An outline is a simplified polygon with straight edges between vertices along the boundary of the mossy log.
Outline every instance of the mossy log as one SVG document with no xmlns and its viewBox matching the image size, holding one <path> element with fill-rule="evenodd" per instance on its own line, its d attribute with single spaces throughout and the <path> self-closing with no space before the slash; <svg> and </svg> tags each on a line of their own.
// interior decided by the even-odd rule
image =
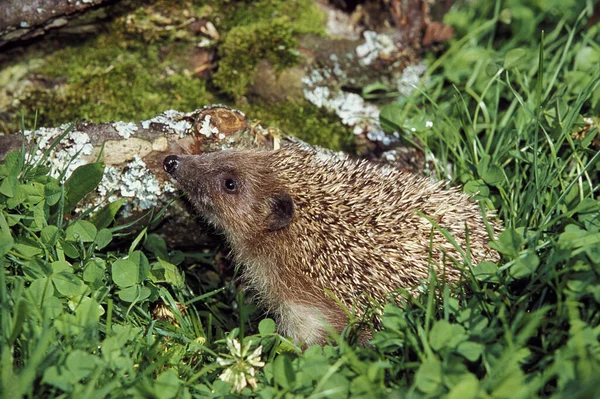
<svg viewBox="0 0 600 399">
<path fill-rule="evenodd" d="M 118 215 L 118 223 L 125 223 L 147 215 L 141 222 L 148 221 L 153 210 L 157 210 L 178 197 L 177 189 L 163 169 L 162 164 L 164 157 L 170 154 L 198 154 L 233 147 L 255 147 L 272 148 L 278 145 L 279 139 L 275 131 L 248 122 L 244 114 L 239 111 L 220 105 L 207 107 L 186 114 L 174 111 L 167 111 L 151 119 L 137 123 L 114 122 L 97 124 L 86 122 L 52 128 L 46 128 L 15 134 L 0 136 L 0 162 L 10 151 L 20 151 L 24 140 L 27 153 L 34 160 L 41 159 L 44 164 L 52 169 L 52 175 L 59 176 L 65 169 L 64 180 L 80 165 L 101 160 L 105 165 L 104 177 L 96 190 L 86 197 L 75 213 L 122 198 L 127 201 Z M 184 200 L 180 199 L 168 207 L 157 233 L 165 237 L 172 247 L 193 248 L 213 240 L 207 230 L 200 228 Z M 53 143 L 59 139 L 59 143 L 52 149 Z"/>
</svg>

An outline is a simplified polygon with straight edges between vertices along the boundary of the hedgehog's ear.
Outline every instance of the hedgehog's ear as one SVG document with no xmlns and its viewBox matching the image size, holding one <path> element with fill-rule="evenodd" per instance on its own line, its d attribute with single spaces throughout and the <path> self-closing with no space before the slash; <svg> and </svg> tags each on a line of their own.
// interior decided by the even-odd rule
<svg viewBox="0 0 600 399">
<path fill-rule="evenodd" d="M 294 203 L 291 197 L 288 193 L 282 192 L 284 193 L 279 193 L 270 198 L 271 212 L 268 216 L 266 221 L 267 223 L 267 229 L 270 231 L 277 231 L 287 226 L 292 221 L 294 214 Z"/>
</svg>

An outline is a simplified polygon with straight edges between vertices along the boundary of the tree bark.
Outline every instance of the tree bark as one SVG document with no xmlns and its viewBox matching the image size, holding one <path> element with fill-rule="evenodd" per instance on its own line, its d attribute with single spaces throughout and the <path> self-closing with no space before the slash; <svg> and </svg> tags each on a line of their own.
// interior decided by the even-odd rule
<svg viewBox="0 0 600 399">
<path fill-rule="evenodd" d="M 104 3 L 107 0 L 82 0 L 78 1 L 62 0 L 32 0 L 28 1 L 14 0 L 0 0 L 0 47 L 12 41 L 29 39 L 44 34 L 49 30 L 61 27 L 67 24 L 69 20 L 91 7 Z"/>
<path fill-rule="evenodd" d="M 93 206 L 101 206 L 117 198 L 125 198 L 127 202 L 117 217 L 117 223 L 126 223 L 144 216 L 140 223 L 149 222 L 151 212 L 163 207 L 175 198 L 180 198 L 170 205 L 160 221 L 161 225 L 157 232 L 166 239 L 171 248 L 198 248 L 209 242 L 214 242 L 214 238 L 209 230 L 195 219 L 189 206 L 177 191 L 176 187 L 162 168 L 163 159 L 168 155 L 197 154 L 220 150 L 227 147 L 274 148 L 279 140 L 272 130 L 249 124 L 244 114 L 224 106 L 211 106 L 186 114 L 174 111 L 168 111 L 149 120 L 135 124 L 119 122 L 95 124 L 87 122 L 53 128 L 41 128 L 33 132 L 0 136 L 0 162 L 9 152 L 21 150 L 24 140 L 27 153 L 36 158 L 44 156 L 43 163 L 53 169 L 55 175 L 70 162 L 70 166 L 63 178 L 67 179 L 76 166 L 102 159 L 105 165 L 104 177 L 98 188 L 84 199 L 84 203 L 78 206 L 81 211 Z M 53 142 L 65 135 L 55 148 L 49 151 Z"/>
</svg>

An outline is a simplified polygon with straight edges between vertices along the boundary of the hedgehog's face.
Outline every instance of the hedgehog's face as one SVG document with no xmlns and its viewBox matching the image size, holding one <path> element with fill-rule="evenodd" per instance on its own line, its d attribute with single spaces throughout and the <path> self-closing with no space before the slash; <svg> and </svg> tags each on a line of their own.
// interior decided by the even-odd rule
<svg viewBox="0 0 600 399">
<path fill-rule="evenodd" d="M 183 156 L 167 156 L 164 161 L 164 169 L 174 177 L 182 187 L 193 204 L 202 216 L 228 234 L 235 237 L 241 234 L 250 234 L 262 231 L 274 231 L 284 228 L 292 221 L 294 214 L 294 204 L 288 193 L 277 190 L 276 177 L 267 162 L 268 153 L 252 151 L 222 151 L 203 155 Z"/>
</svg>

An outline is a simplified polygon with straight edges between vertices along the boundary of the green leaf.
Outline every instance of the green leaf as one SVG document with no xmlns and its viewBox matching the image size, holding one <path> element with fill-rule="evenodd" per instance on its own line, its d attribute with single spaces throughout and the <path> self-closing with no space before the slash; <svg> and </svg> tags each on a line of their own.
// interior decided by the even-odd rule
<svg viewBox="0 0 600 399">
<path fill-rule="evenodd" d="M 575 64 L 574 62 L 575 69 L 583 71 L 589 71 L 591 72 L 597 70 L 598 66 L 600 62 L 600 52 L 592 47 L 586 46 L 580 49 L 577 53 L 575 57 Z"/>
<path fill-rule="evenodd" d="M 482 178 L 487 184 L 493 186 L 497 186 L 504 181 L 504 177 L 503 170 L 499 166 L 495 165 L 489 165 L 487 169 L 483 172 Z"/>
<path fill-rule="evenodd" d="M 473 267 L 473 274 L 478 281 L 489 282 L 495 282 L 495 283 L 499 282 L 498 275 L 498 266 L 492 262 L 485 261 L 480 263 Z"/>
<path fill-rule="evenodd" d="M 100 230 L 99 230 L 96 236 L 94 241 L 97 245 L 97 249 L 100 250 L 104 248 L 111 242 L 113 237 L 111 231 L 108 229 L 104 228 Z"/>
<path fill-rule="evenodd" d="M 276 357 L 273 363 L 273 374 L 274 382 L 280 386 L 285 389 L 291 389 L 294 384 L 295 380 L 295 373 L 290 359 L 287 354 L 283 353 Z"/>
<path fill-rule="evenodd" d="M 1 257 L 8 253 L 13 247 L 14 241 L 11 234 L 10 233 L 6 233 L 2 230 L 0 233 L 0 257 Z"/>
<path fill-rule="evenodd" d="M 139 278 L 140 274 L 139 266 L 135 264 L 135 263 L 128 259 L 120 259 L 112 263 L 112 270 L 111 272 L 114 283 L 121 288 L 130 287 L 140 282 Z"/>
<path fill-rule="evenodd" d="M 66 196 L 63 212 L 66 214 L 72 211 L 75 207 L 84 197 L 95 189 L 101 181 L 104 171 L 104 164 L 100 162 L 93 163 L 82 165 L 75 169 L 64 185 Z"/>
<path fill-rule="evenodd" d="M 45 184 L 52 180 L 57 180 L 50 176 L 51 168 L 43 165 L 39 165 L 34 168 L 28 171 L 25 176 L 25 180 L 33 180 Z"/>
<path fill-rule="evenodd" d="M 276 329 L 275 323 L 272 319 L 268 318 L 264 318 L 266 319 L 261 320 L 258 327 L 260 334 L 265 334 L 265 335 L 274 333 Z"/>
<path fill-rule="evenodd" d="M 97 366 L 97 361 L 96 357 L 81 350 L 75 349 L 70 352 L 67 357 L 66 361 L 66 365 L 69 370 L 72 374 L 74 382 L 78 382 L 92 374 Z"/>
<path fill-rule="evenodd" d="M 180 397 L 180 392 L 184 382 L 180 380 L 177 373 L 174 369 L 167 369 L 156 378 L 155 388 L 155 392 L 156 398 L 161 399 L 170 399 Z"/>
<path fill-rule="evenodd" d="M 14 242 L 11 232 L 10 228 L 5 218 L 3 213 L 0 213 L 0 257 L 1 257 L 8 253 L 12 249 Z"/>
<path fill-rule="evenodd" d="M 146 287 L 141 286 L 138 284 L 133 286 L 125 288 L 117 292 L 120 299 L 127 302 L 139 302 L 144 300 L 148 298 L 152 293 L 150 289 Z"/>
<path fill-rule="evenodd" d="M 515 68 L 524 64 L 524 63 L 529 61 L 529 51 L 523 48 L 516 48 L 507 52 L 504 58 L 504 68 L 508 70 L 509 69 Z"/>
<path fill-rule="evenodd" d="M 534 273 L 539 265 L 539 259 L 537 255 L 532 252 L 527 252 L 524 257 L 519 257 L 511 268 L 510 272 L 513 277 L 517 279 L 526 277 Z"/>
<path fill-rule="evenodd" d="M 501 253 L 509 256 L 513 258 L 517 257 L 520 249 L 524 242 L 523 237 L 515 230 L 511 228 L 508 228 L 501 233 L 496 243 L 492 243 L 492 247 L 493 247 Z"/>
<path fill-rule="evenodd" d="M 25 189 L 25 185 L 21 184 L 20 183 L 12 195 L 13 196 L 8 198 L 6 202 L 8 209 L 13 209 L 25 203 L 27 198 L 27 192 Z"/>
<path fill-rule="evenodd" d="M 144 244 L 144 248 L 150 251 L 158 258 L 165 260 L 169 259 L 166 242 L 163 238 L 155 234 L 149 234 L 146 238 Z"/>
<path fill-rule="evenodd" d="M 519 366 L 515 363 L 505 364 L 505 367 L 499 375 L 502 378 L 497 378 L 498 384 L 492 392 L 491 394 L 493 398 L 509 398 L 518 397 L 517 392 L 524 387 L 525 377 Z"/>
<path fill-rule="evenodd" d="M 59 373 L 57 366 L 52 365 L 45 369 L 43 374 L 42 383 L 51 385 L 63 391 L 67 392 L 71 392 L 73 388 L 72 376 Z"/>
<path fill-rule="evenodd" d="M 98 324 L 100 317 L 104 314 L 104 310 L 100 304 L 99 304 L 93 299 L 89 297 L 83 297 L 80 302 L 76 304 L 75 315 L 77 320 L 80 325 L 84 326 L 88 326 L 94 328 L 98 328 L 97 324 Z"/>
<path fill-rule="evenodd" d="M 23 186 L 23 188 L 27 194 L 26 201 L 32 204 L 37 204 L 45 200 L 44 187 L 41 183 L 35 182 L 31 183 Z"/>
<path fill-rule="evenodd" d="M 71 272 L 67 271 L 63 271 L 57 274 L 53 274 L 51 278 L 54 285 L 57 291 L 61 294 L 68 297 L 72 297 L 80 295 L 84 293 L 87 288 L 81 279 Z"/>
<path fill-rule="evenodd" d="M 44 300 L 42 308 L 43 310 L 44 317 L 51 319 L 56 318 L 64 312 L 64 304 L 60 299 L 55 296 L 52 296 Z"/>
<path fill-rule="evenodd" d="M 30 245 L 27 243 L 18 242 L 13 244 L 13 248 L 25 258 L 28 259 L 33 259 L 39 255 L 43 254 L 43 250 L 39 246 L 35 245 Z"/>
<path fill-rule="evenodd" d="M 460 343 L 457 347 L 455 351 L 464 357 L 471 362 L 475 362 L 481 355 L 483 351 L 484 347 L 482 344 L 470 341 Z"/>
<path fill-rule="evenodd" d="M 502 169 L 497 165 L 492 163 L 490 155 L 483 155 L 477 167 L 478 174 L 483 180 L 483 181 L 489 185 L 496 186 L 500 184 L 504 180 L 504 175 Z"/>
<path fill-rule="evenodd" d="M 32 207 L 30 212 L 26 215 L 32 219 L 29 221 L 23 223 L 26 225 L 28 225 L 29 229 L 34 232 L 37 232 L 42 230 L 46 221 L 45 206 L 44 201 Z"/>
<path fill-rule="evenodd" d="M 60 200 L 62 193 L 62 189 L 56 181 L 50 181 L 49 183 L 45 184 L 44 189 L 45 198 L 46 202 L 49 206 L 53 206 Z"/>
<path fill-rule="evenodd" d="M 26 291 L 27 297 L 34 305 L 39 307 L 42 306 L 47 299 L 54 296 L 54 287 L 51 283 L 51 280 L 47 277 L 42 277 L 44 278 L 39 278 L 33 281 Z"/>
<path fill-rule="evenodd" d="M 404 120 L 400 120 L 402 113 L 402 108 L 395 104 L 389 104 L 382 107 L 380 113 L 380 122 L 383 129 L 388 132 L 397 131 L 401 130 L 404 124 Z"/>
<path fill-rule="evenodd" d="M 575 225 L 567 225 L 564 232 L 560 234 L 558 242 L 560 247 L 575 250 L 579 250 L 583 249 L 592 259 L 597 259 L 595 251 L 599 251 L 600 245 L 600 232 L 592 232 L 582 229 Z M 574 255 L 580 251 L 573 251 Z"/>
<path fill-rule="evenodd" d="M 70 272 L 74 271 L 72 266 L 69 262 L 65 261 L 55 261 L 50 264 L 52 270 L 52 274 L 57 274 L 63 271 L 67 271 Z"/>
<path fill-rule="evenodd" d="M 365 98 L 371 94 L 373 93 L 377 94 L 379 92 L 387 92 L 390 90 L 390 86 L 387 84 L 380 82 L 374 82 L 376 83 L 372 83 L 368 84 L 362 88 L 362 97 Z"/>
<path fill-rule="evenodd" d="M 478 306 L 476 302 L 470 302 L 467 308 L 460 310 L 456 316 L 457 321 L 466 328 L 470 335 L 482 335 L 490 323 L 486 316 L 482 313 L 482 309 Z"/>
<path fill-rule="evenodd" d="M 57 226 L 51 225 L 49 225 L 44 227 L 41 231 L 40 236 L 40 240 L 45 244 L 48 246 L 54 246 L 56 243 L 58 239 L 59 235 L 59 230 Z"/>
<path fill-rule="evenodd" d="M 19 186 L 19 182 L 17 176 L 11 175 L 9 175 L 4 179 L 0 185 L 0 194 L 2 194 L 6 196 L 7 197 L 13 197 L 17 192 Z"/>
<path fill-rule="evenodd" d="M 151 274 L 151 278 L 153 282 L 168 282 L 172 284 L 176 287 L 182 287 L 184 283 L 183 277 L 176 266 L 166 261 L 159 258 L 158 261 L 152 264 Z"/>
<path fill-rule="evenodd" d="M 83 280 L 89 283 L 94 282 L 101 279 L 104 275 L 106 267 L 103 259 L 96 258 L 87 262 L 83 270 Z"/>
<path fill-rule="evenodd" d="M 93 215 L 90 220 L 98 229 L 102 229 L 107 227 L 111 224 L 119 210 L 126 201 L 124 199 L 120 199 L 105 206 Z"/>
<path fill-rule="evenodd" d="M 27 205 L 34 205 L 39 203 L 45 199 L 44 192 L 44 187 L 42 184 L 35 182 L 32 183 L 19 185 L 15 194 L 13 197 L 7 200 L 7 205 L 9 209 L 13 209 L 18 206 Z"/>
<path fill-rule="evenodd" d="M 80 241 L 86 243 L 93 242 L 96 237 L 97 231 L 96 227 L 92 223 L 83 220 L 79 220 L 72 224 L 67 227 L 65 234 L 65 239 L 68 241 L 78 242 Z"/>
<path fill-rule="evenodd" d="M 150 273 L 151 267 L 147 258 L 142 251 L 133 251 L 130 255 L 128 259 L 135 263 L 139 268 L 140 273 L 139 277 L 139 281 L 141 282 L 147 279 Z"/>
<path fill-rule="evenodd" d="M 438 351 L 444 347 L 453 348 L 460 342 L 467 339 L 464 328 L 457 324 L 452 324 L 446 320 L 441 319 L 435 322 L 429 334 L 429 339 L 432 349 Z"/>
<path fill-rule="evenodd" d="M 463 189 L 466 194 L 472 195 L 476 194 L 483 197 L 488 197 L 490 193 L 489 188 L 483 181 L 479 180 L 470 180 L 464 185 Z"/>
<path fill-rule="evenodd" d="M 8 342 L 11 346 L 19 336 L 22 330 L 24 322 L 28 315 L 29 304 L 25 299 L 20 299 L 17 304 L 12 322 L 12 326 L 6 326 L 3 328 L 10 328 L 12 331 L 8 338 Z"/>
<path fill-rule="evenodd" d="M 62 239 L 59 239 L 59 241 L 56 248 L 60 247 L 68 257 L 72 259 L 76 259 L 80 257 L 80 255 L 78 249 L 70 242 L 66 241 Z"/>
<path fill-rule="evenodd" d="M 27 261 L 23 262 L 23 273 L 26 278 L 30 281 L 40 278 L 49 276 L 53 273 L 50 265 L 44 261 L 40 259 L 34 259 Z"/>
<path fill-rule="evenodd" d="M 590 198 L 584 198 L 577 206 L 573 211 L 575 213 L 595 213 L 600 212 L 600 200 L 598 200 Z"/>
<path fill-rule="evenodd" d="M 467 377 L 463 379 L 453 387 L 448 394 L 447 399 L 474 399 L 478 398 L 479 388 L 479 381 L 474 375 L 470 374 L 466 374 Z"/>
<path fill-rule="evenodd" d="M 428 358 L 419 367 L 415 375 L 415 386 L 422 392 L 428 394 L 435 394 L 440 390 L 442 382 L 442 368 L 440 362 L 436 359 Z"/>
<path fill-rule="evenodd" d="M 24 165 L 24 160 L 23 153 L 19 151 L 15 151 L 6 155 L 4 159 L 4 163 L 8 176 L 18 177 L 22 170 Z"/>
</svg>

